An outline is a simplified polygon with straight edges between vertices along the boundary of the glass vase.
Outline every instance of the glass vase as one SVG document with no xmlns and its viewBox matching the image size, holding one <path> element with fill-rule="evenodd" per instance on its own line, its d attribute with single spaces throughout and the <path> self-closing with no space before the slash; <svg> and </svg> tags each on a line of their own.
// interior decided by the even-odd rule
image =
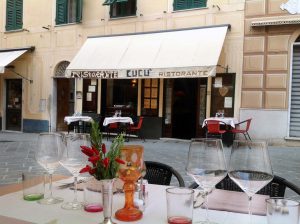
<svg viewBox="0 0 300 224">
<path fill-rule="evenodd" d="M 115 224 L 112 220 L 111 218 L 112 212 L 113 191 L 113 187 L 114 179 L 103 179 L 105 180 L 100 180 L 102 187 L 101 191 L 102 193 L 102 199 L 103 211 L 104 221 L 101 223 L 104 224 Z"/>
</svg>

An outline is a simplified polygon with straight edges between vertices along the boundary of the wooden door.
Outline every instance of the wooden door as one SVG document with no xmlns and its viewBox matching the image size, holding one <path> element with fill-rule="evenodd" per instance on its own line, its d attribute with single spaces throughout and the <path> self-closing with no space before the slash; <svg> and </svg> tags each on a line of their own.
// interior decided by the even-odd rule
<svg viewBox="0 0 300 224">
<path fill-rule="evenodd" d="M 73 91 L 71 91 L 71 83 L 75 81 L 73 79 L 69 79 L 59 78 L 61 79 L 57 79 L 57 121 L 56 128 L 57 126 L 57 131 L 67 131 L 67 125 L 64 121 L 64 117 L 67 116 L 72 115 L 74 110 L 74 106 Z"/>
</svg>

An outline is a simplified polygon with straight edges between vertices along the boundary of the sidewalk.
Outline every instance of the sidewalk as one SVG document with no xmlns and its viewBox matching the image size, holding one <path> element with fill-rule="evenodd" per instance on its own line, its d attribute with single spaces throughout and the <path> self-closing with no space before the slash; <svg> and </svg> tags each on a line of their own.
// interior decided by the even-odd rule
<svg viewBox="0 0 300 224">
<path fill-rule="evenodd" d="M 20 178 L 19 173 L 26 170 L 31 172 L 42 171 L 44 170 L 36 163 L 34 159 L 34 152 L 36 145 L 38 134 L 24 133 L 0 132 L 0 185 L 20 182 Z M 145 151 L 144 160 L 157 161 L 168 164 L 177 170 L 182 175 L 187 187 L 192 182 L 192 179 L 186 175 L 185 168 L 189 144 L 189 141 L 173 139 L 147 140 L 144 142 L 138 139 L 130 139 L 130 142 L 125 144 L 143 144 Z M 270 146 L 269 151 L 273 168 L 274 174 L 281 176 L 299 186 L 300 186 L 300 147 L 274 146 Z M 57 171 L 58 174 L 71 175 L 61 166 Z M 229 158 L 230 148 L 225 147 L 224 149 L 227 161 Z M 105 137 L 103 142 L 110 146 L 111 141 L 107 142 Z"/>
</svg>

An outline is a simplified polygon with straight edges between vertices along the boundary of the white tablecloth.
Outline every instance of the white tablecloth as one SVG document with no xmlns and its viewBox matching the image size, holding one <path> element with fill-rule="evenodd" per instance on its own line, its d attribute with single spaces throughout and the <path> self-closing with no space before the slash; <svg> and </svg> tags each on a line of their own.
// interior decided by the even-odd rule
<svg viewBox="0 0 300 224">
<path fill-rule="evenodd" d="M 68 125 L 72 123 L 72 122 L 81 121 L 87 122 L 91 122 L 94 120 L 91 117 L 87 116 L 66 116 L 64 119 L 64 123 L 65 121 Z"/>
<path fill-rule="evenodd" d="M 225 118 L 217 117 L 213 117 L 205 119 L 202 125 L 202 127 L 205 127 L 205 121 L 212 120 L 216 120 L 221 121 L 234 128 L 235 128 L 235 124 L 239 123 L 237 122 L 239 121 L 235 118 L 231 117 L 223 117 Z"/>
<path fill-rule="evenodd" d="M 36 202 L 24 201 L 22 198 L 22 191 L 9 194 L 0 197 L 0 215 L 7 216 L 40 224 L 46 224 L 50 223 L 61 224 L 93 224 L 102 222 L 103 218 L 103 213 L 90 213 L 83 211 L 69 211 L 61 208 L 61 204 L 51 205 L 41 205 Z M 166 186 L 154 185 L 148 185 L 149 196 L 148 204 L 144 212 L 142 219 L 136 222 L 121 222 L 114 219 L 117 224 L 127 224 L 131 223 L 140 224 L 163 224 L 167 223 L 166 216 L 166 194 L 165 192 Z M 248 224 L 248 215 L 246 214 L 210 210 L 209 215 L 210 219 L 221 224 Z M 57 181 L 54 185 L 54 195 L 62 197 L 67 201 L 72 201 L 73 197 L 73 191 L 68 189 L 60 190 L 56 189 L 58 185 Z M 113 197 L 113 213 L 124 206 L 124 194 L 115 194 Z M 194 209 L 193 222 L 196 222 L 205 218 L 205 209 L 198 208 Z M 253 224 L 267 224 L 266 216 L 257 216 L 253 215 Z M 79 190 L 78 195 L 80 201 L 83 197 L 83 192 Z M 71 182 L 72 178 L 68 180 L 63 182 Z M 245 195 L 245 203 L 247 203 L 247 198 Z"/>
<path fill-rule="evenodd" d="M 131 117 L 107 117 L 104 119 L 103 126 L 106 126 L 112 123 L 118 123 L 116 122 L 124 123 L 128 123 L 133 124 L 133 121 Z"/>
</svg>

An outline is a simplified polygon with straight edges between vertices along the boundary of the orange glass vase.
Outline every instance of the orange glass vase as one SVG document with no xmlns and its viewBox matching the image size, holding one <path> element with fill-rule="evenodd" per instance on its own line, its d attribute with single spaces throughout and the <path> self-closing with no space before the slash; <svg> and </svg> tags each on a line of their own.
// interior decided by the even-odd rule
<svg viewBox="0 0 300 224">
<path fill-rule="evenodd" d="M 139 209 L 134 206 L 134 200 L 135 184 L 137 180 L 141 177 L 141 173 L 143 162 L 143 154 L 144 150 L 142 145 L 124 145 L 121 149 L 121 159 L 125 161 L 125 164 L 120 166 L 119 173 L 119 177 L 124 181 L 124 185 L 123 189 L 125 194 L 125 204 L 124 208 L 118 210 L 115 214 L 116 219 L 123 221 L 134 221 L 138 220 L 142 218 L 143 214 Z"/>
</svg>

